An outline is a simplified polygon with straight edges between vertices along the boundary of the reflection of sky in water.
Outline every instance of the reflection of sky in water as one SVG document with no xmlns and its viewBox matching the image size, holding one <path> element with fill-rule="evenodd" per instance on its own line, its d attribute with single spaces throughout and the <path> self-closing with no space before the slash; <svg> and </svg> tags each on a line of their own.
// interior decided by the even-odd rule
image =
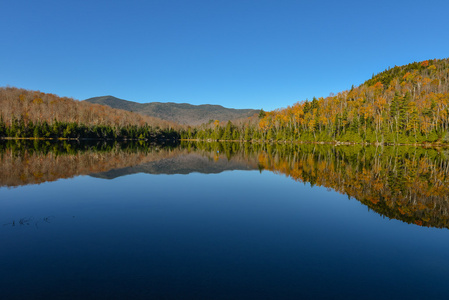
<svg viewBox="0 0 449 300">
<path fill-rule="evenodd" d="M 323 188 L 306 185 L 266 171 L 233 171 L 210 175 L 194 173 L 189 175 L 156 175 L 138 174 L 106 180 L 84 176 L 71 179 L 10 189 L 0 188 L 0 222 L 4 224 L 27 217 L 39 219 L 54 215 L 52 222 L 38 226 L 3 226 L 0 230 L 2 241 L 0 255 L 3 265 L 0 269 L 0 289 L 5 297 L 96 298 L 100 297 L 235 298 L 352 298 L 443 298 L 449 290 L 446 283 L 449 278 L 449 247 L 448 230 L 421 227 L 383 218 L 355 200 Z"/>
</svg>

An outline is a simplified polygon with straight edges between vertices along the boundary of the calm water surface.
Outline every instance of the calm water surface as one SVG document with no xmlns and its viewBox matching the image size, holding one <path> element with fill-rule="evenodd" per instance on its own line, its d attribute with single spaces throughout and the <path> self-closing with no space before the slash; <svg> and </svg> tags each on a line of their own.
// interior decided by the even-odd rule
<svg viewBox="0 0 449 300">
<path fill-rule="evenodd" d="M 236 145 L 230 146 L 186 144 L 169 148 L 153 147 L 91 147 L 67 150 L 65 146 L 43 148 L 20 145 L 18 149 L 3 145 L 0 196 L 0 291 L 2 299 L 101 299 L 124 298 L 151 299 L 355 299 L 446 299 L 449 291 L 449 235 L 446 210 L 447 160 L 444 151 L 416 149 L 400 150 L 351 148 L 340 150 L 331 147 L 290 149 Z M 382 187 L 359 185 L 383 176 L 390 178 Z M 355 154 L 363 166 L 352 161 Z M 396 169 L 384 170 L 388 164 Z M 358 190 L 369 196 L 359 196 Z M 417 166 L 413 172 L 413 158 Z M 381 169 L 376 173 L 377 161 Z"/>
</svg>

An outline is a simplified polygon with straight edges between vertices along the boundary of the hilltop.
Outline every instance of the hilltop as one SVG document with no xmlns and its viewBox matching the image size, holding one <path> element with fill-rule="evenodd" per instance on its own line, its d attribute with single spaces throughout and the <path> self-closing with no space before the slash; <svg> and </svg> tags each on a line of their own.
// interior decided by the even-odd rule
<svg viewBox="0 0 449 300">
<path fill-rule="evenodd" d="M 228 108 L 218 105 L 212 105 L 208 104 L 202 105 L 193 105 L 185 103 L 174 103 L 170 102 L 164 103 L 159 102 L 141 103 L 121 99 L 111 96 L 103 96 L 101 97 L 95 97 L 84 100 L 86 102 L 109 106 L 110 107 L 134 112 L 168 121 L 184 125 L 189 125 L 194 126 L 209 122 L 211 120 L 218 120 L 222 122 L 227 121 L 251 117 L 259 113 L 259 110 L 251 109 L 236 109 Z"/>
<path fill-rule="evenodd" d="M 180 128 L 177 124 L 154 117 L 146 116 L 128 111 L 90 103 L 52 94 L 11 87 L 0 87 L 0 138 L 6 137 L 25 138 L 78 138 L 125 139 L 156 139 L 176 135 L 174 131 Z"/>
<path fill-rule="evenodd" d="M 278 109 L 267 113 L 252 109 L 231 109 L 216 105 L 194 105 L 183 103 L 138 103 L 109 96 L 91 98 L 84 101 L 79 101 L 50 94 L 9 87 L 0 88 L 0 137 L 79 138 L 138 139 L 153 139 L 179 135 L 183 138 L 215 140 L 330 142 L 338 142 L 388 144 L 449 143 L 449 58 L 414 62 L 407 65 L 390 68 L 372 77 L 361 85 L 328 97 L 298 102 L 284 109 Z M 190 125 L 194 127 L 181 126 L 176 124 Z"/>
<path fill-rule="evenodd" d="M 184 137 L 203 139 L 226 139 L 230 137 L 234 139 L 276 141 L 342 142 L 386 144 L 449 143 L 449 58 L 415 62 L 402 66 L 395 66 L 375 75 L 361 85 L 328 97 L 299 102 L 284 109 L 280 109 L 265 113 L 261 112 L 258 124 L 253 125 L 248 122 L 243 127 L 219 126 L 204 128 L 196 131 L 185 133 Z"/>
</svg>

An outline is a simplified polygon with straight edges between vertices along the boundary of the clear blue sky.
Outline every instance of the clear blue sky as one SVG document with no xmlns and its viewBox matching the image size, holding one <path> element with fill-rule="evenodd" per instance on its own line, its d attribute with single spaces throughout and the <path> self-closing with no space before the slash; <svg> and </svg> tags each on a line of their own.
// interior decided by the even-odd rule
<svg viewBox="0 0 449 300">
<path fill-rule="evenodd" d="M 308 98 L 325 96 L 350 88 L 352 84 L 357 85 L 388 67 L 433 58 L 449 57 L 449 0 L 367 1 L 247 1 L 243 0 L 161 1 L 41 1 L 3 0 L 0 4 L 1 17 L 0 68 L 0 86 L 7 85 L 57 94 L 82 100 L 94 96 L 110 95 L 139 102 L 185 102 L 195 104 L 211 103 L 236 108 L 261 108 L 268 110 L 283 107 Z"/>
</svg>

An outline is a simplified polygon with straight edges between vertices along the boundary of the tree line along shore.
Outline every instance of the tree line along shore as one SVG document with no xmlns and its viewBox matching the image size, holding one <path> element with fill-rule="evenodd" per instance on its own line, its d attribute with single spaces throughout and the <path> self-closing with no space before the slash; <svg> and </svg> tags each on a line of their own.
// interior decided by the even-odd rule
<svg viewBox="0 0 449 300">
<path fill-rule="evenodd" d="M 289 107 L 268 112 L 260 111 L 256 121 L 249 121 L 240 126 L 234 126 L 230 121 L 225 125 L 216 122 L 189 129 L 182 134 L 182 138 L 205 140 L 242 140 L 319 142 L 389 144 L 449 143 L 449 59 L 441 59 L 412 63 L 401 67 L 396 66 L 376 75 L 361 85 L 328 97 L 299 102 Z"/>
<path fill-rule="evenodd" d="M 211 120 L 207 123 L 197 126 L 180 125 L 169 121 L 132 112 L 45 93 L 10 87 L 0 87 L 0 138 L 32 138 L 45 139 L 49 138 L 84 139 L 128 139 L 161 140 L 168 139 L 217 140 L 289 142 L 361 143 L 368 144 L 449 144 L 449 59 L 435 59 L 389 68 L 358 86 L 334 95 L 298 102 L 289 107 L 267 112 L 260 110 L 259 114 L 243 120 L 223 122 Z"/>
</svg>

